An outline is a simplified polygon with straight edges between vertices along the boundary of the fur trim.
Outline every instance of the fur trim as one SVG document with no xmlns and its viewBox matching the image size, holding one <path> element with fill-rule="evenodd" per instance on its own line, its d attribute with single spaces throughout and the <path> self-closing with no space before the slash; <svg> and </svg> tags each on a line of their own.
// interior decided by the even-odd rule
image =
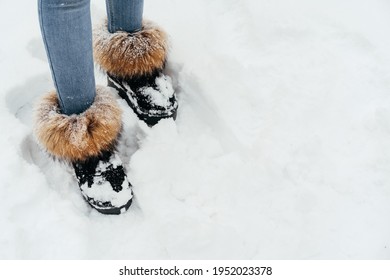
<svg viewBox="0 0 390 280">
<path fill-rule="evenodd" d="M 163 70 L 168 50 L 167 39 L 167 34 L 159 27 L 150 21 L 144 20 L 142 30 L 134 33 L 120 31 L 113 33 L 108 32 L 107 22 L 96 27 L 93 32 L 94 42 L 94 54 L 95 60 L 101 67 L 105 71 L 119 78 L 130 78 L 135 76 L 150 75 L 156 71 Z"/>
<path fill-rule="evenodd" d="M 78 115 L 67 115 L 61 114 L 59 106 L 57 94 L 53 91 L 44 96 L 37 105 L 35 109 L 35 134 L 38 140 L 50 154 L 57 158 L 66 160 L 71 162 L 80 161 L 84 161 L 91 157 L 100 155 L 104 151 L 109 151 L 113 149 L 115 145 L 122 126 L 121 120 L 122 112 L 116 101 L 112 96 L 109 89 L 105 87 L 96 87 L 97 94 L 94 103 L 84 112 Z"/>
</svg>

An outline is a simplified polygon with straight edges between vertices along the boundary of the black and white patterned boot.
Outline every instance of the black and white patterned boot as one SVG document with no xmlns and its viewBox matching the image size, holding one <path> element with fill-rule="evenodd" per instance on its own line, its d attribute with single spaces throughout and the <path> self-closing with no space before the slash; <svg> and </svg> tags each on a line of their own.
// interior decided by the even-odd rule
<svg viewBox="0 0 390 280">
<path fill-rule="evenodd" d="M 132 187 L 126 176 L 121 160 L 116 153 L 108 152 L 103 152 L 100 156 L 88 158 L 86 161 L 73 163 L 74 168 L 81 192 L 84 197 L 89 204 L 98 211 L 104 214 L 120 214 L 125 212 L 131 205 L 133 196 Z"/>
<path fill-rule="evenodd" d="M 73 165 L 81 193 L 88 203 L 99 212 L 106 214 L 120 214 L 125 212 L 130 206 L 133 198 L 132 187 L 127 177 L 121 161 L 115 151 L 122 124 L 122 112 L 108 87 L 98 87 L 94 103 L 84 113 L 69 116 L 61 113 L 56 92 L 52 92 L 44 96 L 37 105 L 35 115 L 35 133 L 38 141 L 54 158 L 65 161 Z"/>
<path fill-rule="evenodd" d="M 155 125 L 160 120 L 164 118 L 171 118 L 176 119 L 178 104 L 174 90 L 172 85 L 171 78 L 161 73 L 155 74 L 157 75 L 140 77 L 131 79 L 126 79 L 116 78 L 108 73 L 108 85 L 116 89 L 118 93 L 128 104 L 131 107 L 138 117 L 150 126 Z"/>
<path fill-rule="evenodd" d="M 160 120 L 164 118 L 171 118 L 175 119 L 177 114 L 178 104 L 175 92 L 173 88 L 171 78 L 163 73 L 168 52 L 167 35 L 160 27 L 149 21 L 144 21 L 142 30 L 134 33 L 129 33 L 121 31 L 109 33 L 106 22 L 94 29 L 94 54 L 95 60 L 100 67 L 107 72 L 108 80 L 108 85 L 116 89 L 121 97 L 125 100 L 139 118 L 151 126 L 155 124 Z"/>
</svg>

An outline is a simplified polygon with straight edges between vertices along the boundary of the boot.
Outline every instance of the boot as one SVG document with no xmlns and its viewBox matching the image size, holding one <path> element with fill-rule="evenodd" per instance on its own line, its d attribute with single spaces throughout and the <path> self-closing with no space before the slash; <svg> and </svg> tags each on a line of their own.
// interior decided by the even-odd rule
<svg viewBox="0 0 390 280">
<path fill-rule="evenodd" d="M 97 87 L 95 100 L 91 107 L 81 114 L 68 116 L 61 113 L 57 95 L 55 91 L 49 93 L 43 97 L 37 105 L 35 113 L 35 134 L 38 141 L 47 152 L 56 159 L 62 160 L 74 166 L 75 173 L 82 195 L 91 206 L 103 214 L 120 214 L 126 211 L 131 205 L 133 194 L 131 185 L 126 176 L 122 163 L 115 150 L 122 125 L 122 113 L 120 108 L 107 87 Z"/>
<path fill-rule="evenodd" d="M 160 119 L 167 118 L 176 118 L 178 105 L 175 92 L 172 86 L 171 78 L 163 73 L 168 51 L 167 36 L 165 32 L 150 21 L 144 21 L 142 29 L 134 33 L 129 33 L 122 31 L 112 33 L 108 32 L 107 23 L 102 24 L 94 29 L 93 35 L 94 39 L 94 57 L 97 64 L 107 73 L 108 85 L 116 89 L 121 97 L 125 100 L 139 118 L 151 126 L 157 123 Z"/>
</svg>

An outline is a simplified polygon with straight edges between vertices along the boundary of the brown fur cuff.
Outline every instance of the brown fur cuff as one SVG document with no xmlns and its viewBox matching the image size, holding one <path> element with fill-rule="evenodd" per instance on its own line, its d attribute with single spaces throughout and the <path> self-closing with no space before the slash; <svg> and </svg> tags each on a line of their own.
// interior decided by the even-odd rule
<svg viewBox="0 0 390 280">
<path fill-rule="evenodd" d="M 94 54 L 95 60 L 101 67 L 105 71 L 117 77 L 126 78 L 151 74 L 163 68 L 166 58 L 168 49 L 167 40 L 167 36 L 165 32 L 152 22 L 144 20 L 142 30 L 131 34 L 126 32 L 119 31 L 111 34 L 108 30 L 106 22 L 95 28 L 93 32 L 94 42 Z"/>
<path fill-rule="evenodd" d="M 97 156 L 104 151 L 108 151 L 113 149 L 121 129 L 121 121 L 122 111 L 107 87 L 97 87 L 97 92 L 95 100 L 91 107 L 81 114 L 68 116 L 60 113 L 60 111 L 57 94 L 53 91 L 45 95 L 36 106 L 35 117 L 35 133 L 38 140 L 48 152 L 57 158 L 73 162 L 78 161 L 83 161 L 93 156 Z"/>
</svg>

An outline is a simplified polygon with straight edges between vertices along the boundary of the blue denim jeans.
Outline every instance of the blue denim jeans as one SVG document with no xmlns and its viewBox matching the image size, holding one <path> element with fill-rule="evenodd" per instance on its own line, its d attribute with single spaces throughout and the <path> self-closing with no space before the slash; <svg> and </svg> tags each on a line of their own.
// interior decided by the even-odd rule
<svg viewBox="0 0 390 280">
<path fill-rule="evenodd" d="M 96 94 L 95 83 L 92 44 L 92 33 L 90 7 L 90 0 L 38 0 L 40 25 L 43 39 L 53 79 L 58 95 L 62 113 L 69 115 L 83 113 L 93 102 Z M 133 32 L 140 30 L 142 26 L 143 0 L 106 0 L 108 20 L 108 28 L 110 32 L 122 31 Z"/>
</svg>

